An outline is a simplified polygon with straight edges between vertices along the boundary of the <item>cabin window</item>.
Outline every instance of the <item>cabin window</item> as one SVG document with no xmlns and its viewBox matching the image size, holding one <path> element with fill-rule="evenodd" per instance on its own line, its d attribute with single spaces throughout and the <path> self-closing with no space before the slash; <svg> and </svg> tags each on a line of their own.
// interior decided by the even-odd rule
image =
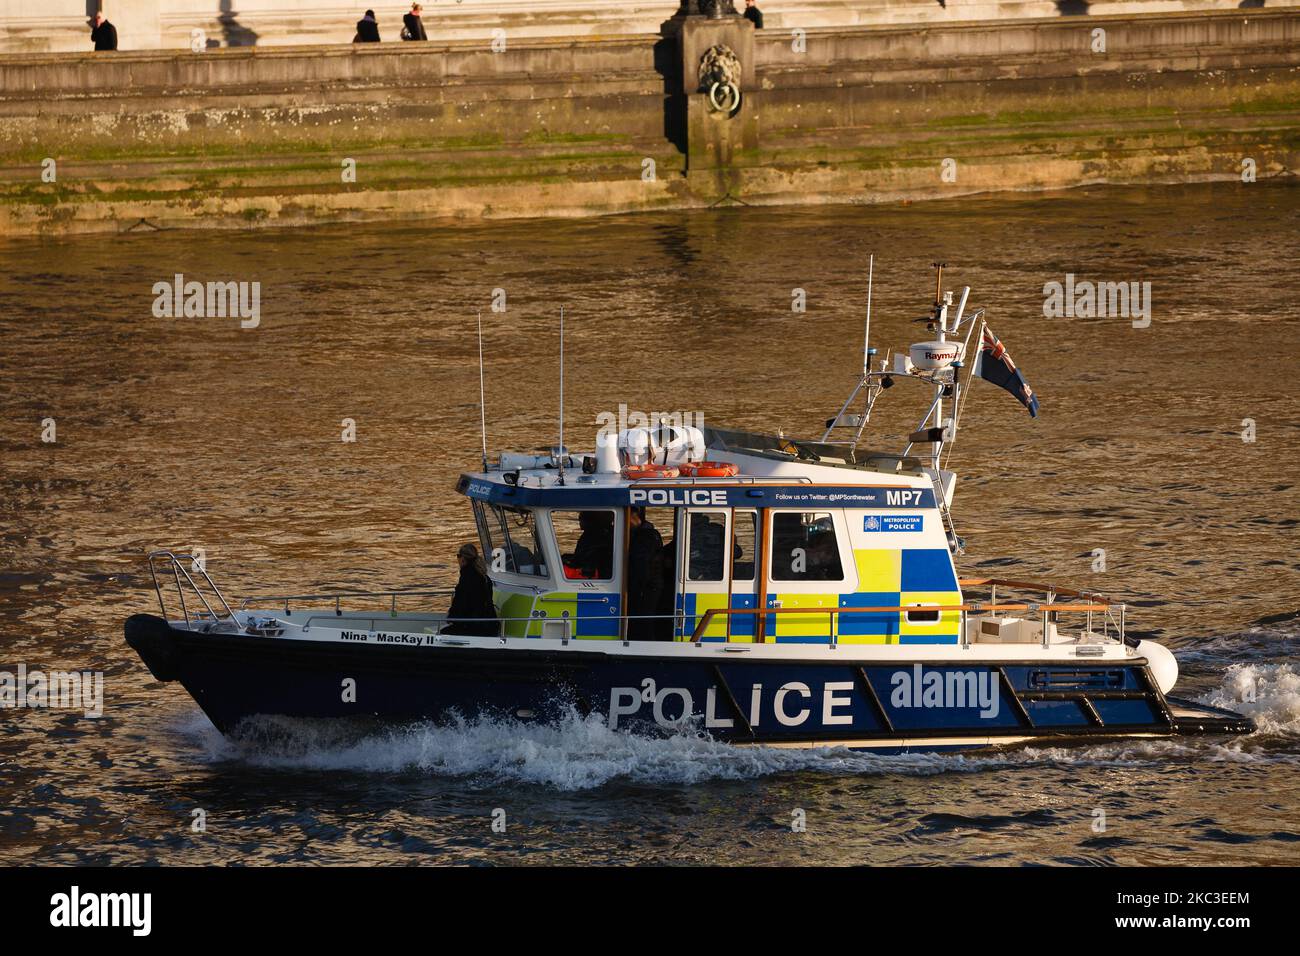
<svg viewBox="0 0 1300 956">
<path fill-rule="evenodd" d="M 734 519 L 733 566 L 732 578 L 736 581 L 752 581 L 755 575 L 757 538 L 756 530 L 756 512 L 735 512 Z"/>
<path fill-rule="evenodd" d="M 659 532 L 663 545 L 661 553 L 664 586 L 670 600 L 676 587 L 677 573 L 676 525 L 677 519 L 677 509 L 666 507 L 646 507 L 644 517 L 645 523 Z"/>
<path fill-rule="evenodd" d="M 910 610 L 906 612 L 906 619 L 908 623 L 927 624 L 937 623 L 940 619 L 940 612 L 937 610 Z"/>
<path fill-rule="evenodd" d="M 601 510 L 551 511 L 551 520 L 566 579 L 609 580 L 613 579 L 615 511 Z"/>
<path fill-rule="evenodd" d="M 772 519 L 773 534 L 770 575 L 774 581 L 840 581 L 844 577 L 833 515 L 826 513 L 775 512 Z"/>
<path fill-rule="evenodd" d="M 723 581 L 724 563 L 726 537 L 726 515 L 722 512 L 694 512 L 689 515 L 688 581 Z"/>
<path fill-rule="evenodd" d="M 530 509 L 506 508 L 499 505 L 488 505 L 484 509 L 480 526 L 480 532 L 486 552 L 485 558 L 490 571 L 546 577 L 549 573 L 536 531 L 536 516 Z"/>
</svg>

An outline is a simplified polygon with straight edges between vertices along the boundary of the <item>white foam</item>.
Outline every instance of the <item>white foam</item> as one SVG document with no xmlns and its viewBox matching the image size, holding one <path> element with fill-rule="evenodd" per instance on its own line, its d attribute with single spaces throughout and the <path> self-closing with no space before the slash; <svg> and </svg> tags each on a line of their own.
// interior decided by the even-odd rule
<svg viewBox="0 0 1300 956">
<path fill-rule="evenodd" d="M 567 791 L 588 790 L 616 780 L 664 784 L 747 779 L 794 771 L 813 771 L 841 775 L 930 775 L 1066 764 L 1081 768 L 1132 767 L 1205 760 L 1224 762 L 1296 760 L 1295 755 L 1262 751 L 1255 742 L 1261 735 L 1300 734 L 1300 677 L 1290 664 L 1241 664 L 1228 667 L 1221 687 L 1200 701 L 1248 714 L 1258 722 L 1261 734 L 1226 740 L 1136 740 L 1078 747 L 1033 748 L 980 755 L 953 753 L 886 755 L 835 748 L 808 750 L 731 746 L 689 729 L 670 736 L 648 737 L 610 730 L 598 713 L 584 718 L 573 712 L 555 724 L 484 718 L 441 724 L 424 723 L 392 728 L 361 728 L 341 722 L 262 718 L 247 722 L 237 733 L 225 738 L 197 713 L 177 729 L 200 740 L 209 761 L 234 761 L 274 769 L 348 771 L 363 773 L 416 773 L 548 786 Z"/>
<path fill-rule="evenodd" d="M 291 770 L 338 770 L 371 773 L 416 772 L 549 786 L 566 791 L 591 789 L 615 780 L 667 784 L 756 778 L 789 771 L 812 770 L 836 774 L 871 775 L 887 774 L 928 775 L 954 771 L 975 771 L 1022 761 L 1023 755 L 969 757 L 957 754 L 880 755 L 833 748 L 810 750 L 733 746 L 686 729 L 671 736 L 647 737 L 609 729 L 599 714 L 583 718 L 572 712 L 557 724 L 543 724 L 484 718 L 444 724 L 421 723 L 397 728 L 365 730 L 339 723 L 263 717 L 244 723 L 238 732 L 224 738 L 207 721 L 188 723 L 180 730 L 199 739 L 211 761 L 235 761 L 261 767 Z"/>
<path fill-rule="evenodd" d="M 1199 702 L 1236 711 L 1255 719 L 1260 734 L 1291 736 L 1300 735 L 1300 675 L 1291 664 L 1261 664 L 1243 663 L 1231 665 L 1227 670 L 1220 687 L 1199 699 Z"/>
</svg>

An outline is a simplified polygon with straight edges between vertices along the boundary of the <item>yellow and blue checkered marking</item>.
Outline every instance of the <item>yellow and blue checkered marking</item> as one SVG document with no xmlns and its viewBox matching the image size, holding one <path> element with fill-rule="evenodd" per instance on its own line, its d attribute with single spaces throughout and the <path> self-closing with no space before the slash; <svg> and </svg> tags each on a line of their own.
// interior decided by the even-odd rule
<svg viewBox="0 0 1300 956">
<path fill-rule="evenodd" d="M 494 596 L 501 618 L 527 618 L 534 608 L 545 613 L 545 619 L 558 619 L 567 616 L 573 620 L 572 635 L 579 639 L 616 639 L 619 635 L 619 610 L 621 599 L 618 593 L 588 592 L 552 592 L 543 595 L 535 601 L 532 595 L 515 593 L 497 589 Z M 529 620 L 510 620 L 505 622 L 503 632 L 506 636 L 521 637 L 540 637 L 542 632 L 542 617 Z"/>
<path fill-rule="evenodd" d="M 728 595 L 721 593 L 690 593 L 677 596 L 676 607 L 678 612 L 685 615 L 684 634 L 679 635 L 679 639 L 689 640 L 700 619 L 708 610 L 726 608 Z M 702 634 L 701 641 L 719 642 L 727 640 L 727 620 L 730 616 L 731 642 L 745 643 L 753 641 L 756 614 L 734 613 L 730 615 L 716 615 Z M 732 594 L 730 607 L 735 610 L 750 610 L 756 607 L 755 595 L 750 594 Z"/>
<path fill-rule="evenodd" d="M 936 622 L 908 622 L 905 611 L 851 613 L 842 609 L 833 625 L 827 615 L 815 613 L 814 608 L 894 607 L 912 604 L 960 604 L 961 598 L 950 554 L 947 549 L 856 549 L 853 556 L 860 590 L 847 594 L 825 593 L 808 594 L 768 593 L 768 607 L 809 608 L 810 614 L 766 614 L 766 633 L 777 642 L 803 643 L 827 641 L 833 632 L 841 643 L 872 644 L 957 643 L 960 613 L 941 611 Z"/>
<path fill-rule="evenodd" d="M 962 601 L 949 551 L 940 549 L 857 549 L 853 554 L 860 590 L 849 594 L 833 592 L 768 592 L 765 603 L 770 608 L 799 609 L 808 613 L 764 614 L 767 639 L 781 643 L 826 643 L 833 634 L 842 643 L 879 644 L 957 644 L 960 612 L 940 612 L 937 622 L 908 622 L 905 612 L 851 612 L 852 608 L 921 604 L 956 605 Z M 566 614 L 575 621 L 574 637 L 590 639 L 617 639 L 620 596 L 608 593 L 556 592 L 544 595 L 535 606 L 553 620 Z M 676 611 L 684 616 L 684 627 L 677 639 L 689 640 L 699 620 L 709 609 L 757 610 L 755 595 L 707 593 L 676 595 Z M 532 606 L 532 596 L 497 590 L 502 617 L 525 617 Z M 754 637 L 757 613 L 730 614 L 730 641 L 751 642 Z M 727 641 L 728 615 L 716 615 L 701 637 L 708 642 Z M 508 635 L 540 637 L 542 624 L 536 622 L 508 622 L 505 631 Z M 824 612 L 831 608 L 842 609 L 835 616 Z"/>
<path fill-rule="evenodd" d="M 818 593 L 803 593 L 780 592 L 768 595 L 768 607 L 774 607 L 778 601 L 783 613 L 766 615 L 765 630 L 768 637 L 779 643 L 826 643 L 836 625 L 835 616 L 825 611 L 839 607 L 840 594 L 834 592 Z M 788 609 L 806 609 L 808 613 L 790 613 Z"/>
</svg>

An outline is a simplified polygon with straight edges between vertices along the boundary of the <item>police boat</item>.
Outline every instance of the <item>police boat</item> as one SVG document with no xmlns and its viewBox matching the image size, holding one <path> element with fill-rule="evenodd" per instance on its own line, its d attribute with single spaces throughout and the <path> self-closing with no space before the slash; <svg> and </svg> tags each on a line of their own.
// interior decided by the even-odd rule
<svg viewBox="0 0 1300 956">
<path fill-rule="evenodd" d="M 456 487 L 473 511 L 497 614 L 452 627 L 443 611 L 449 592 L 419 591 L 282 595 L 230 604 L 204 566 L 189 555 L 160 550 L 147 556 L 162 615 L 136 614 L 125 623 L 126 639 L 159 681 L 178 681 L 224 734 L 258 715 L 412 722 L 470 717 L 547 722 L 575 712 L 621 731 L 648 734 L 699 733 L 739 745 L 907 752 L 1252 732 L 1246 716 L 1172 696 L 1179 666 L 1168 648 L 1127 634 L 1127 607 L 1100 594 L 1038 582 L 959 576 L 954 560 L 964 547 L 951 522 L 956 477 L 946 466 L 970 386 L 977 377 L 1005 387 L 1036 415 L 1038 400 L 979 311 L 964 315 L 969 291 L 943 293 L 941 266 L 933 306 L 924 320 L 933 338 L 879 359 L 869 346 L 870 297 L 861 378 L 815 441 L 662 420 L 621 422 L 601 429 L 594 453 L 504 454 L 462 475 Z M 929 407 L 903 449 L 891 453 L 861 447 L 877 399 L 897 384 L 921 388 Z"/>
</svg>

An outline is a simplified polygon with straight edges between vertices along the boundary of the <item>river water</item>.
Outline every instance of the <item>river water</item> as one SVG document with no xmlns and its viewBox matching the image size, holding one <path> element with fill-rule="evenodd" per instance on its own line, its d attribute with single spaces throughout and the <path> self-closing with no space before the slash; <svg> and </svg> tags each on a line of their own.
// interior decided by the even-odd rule
<svg viewBox="0 0 1300 956">
<path fill-rule="evenodd" d="M 58 863 L 959 863 L 1293 863 L 1300 859 L 1300 491 L 1300 306 L 1300 188 L 1282 183 L 1078 191 L 882 207 L 744 208 L 586 220 L 213 233 L 163 232 L 0 244 L 0 666 L 104 671 L 104 716 L 31 708 L 0 713 L 0 861 Z M 882 350 L 922 339 L 934 259 L 946 259 L 948 287 L 967 285 L 1042 401 L 1035 421 L 1004 391 L 978 382 L 954 453 L 962 571 L 1073 582 L 1129 601 L 1131 627 L 1174 647 L 1184 668 L 1178 693 L 1251 712 L 1261 731 L 1234 741 L 1198 740 L 946 757 L 732 749 L 695 736 L 639 740 L 577 717 L 552 728 L 488 722 L 373 734 L 280 725 L 236 742 L 220 738 L 178 685 L 158 685 L 121 639 L 123 619 L 156 606 L 142 557 L 150 547 L 200 548 L 228 595 L 450 585 L 454 548 L 473 537 L 469 511 L 452 484 L 480 454 L 474 311 L 484 310 L 489 445 L 523 451 L 557 441 L 558 309 L 566 307 L 566 440 L 591 448 L 600 412 L 700 411 L 710 423 L 814 435 L 847 394 L 860 361 L 868 253 L 876 254 L 872 339 Z M 156 318 L 153 285 L 185 278 L 260 283 L 258 327 L 227 318 Z M 1150 283 L 1150 317 L 1044 318 L 1044 283 L 1091 280 Z M 904 386 L 883 399 L 870 444 L 894 448 L 924 409 Z"/>
</svg>

